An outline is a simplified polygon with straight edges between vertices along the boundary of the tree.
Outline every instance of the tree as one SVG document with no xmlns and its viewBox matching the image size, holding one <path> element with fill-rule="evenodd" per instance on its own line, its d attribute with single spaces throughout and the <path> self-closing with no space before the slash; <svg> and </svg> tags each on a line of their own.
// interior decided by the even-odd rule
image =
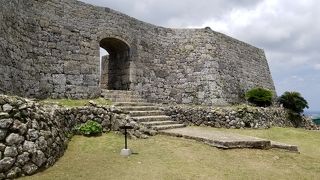
<svg viewBox="0 0 320 180">
<path fill-rule="evenodd" d="M 246 98 L 249 102 L 261 107 L 271 106 L 270 105 L 272 104 L 273 94 L 270 90 L 258 87 L 259 88 L 254 88 L 248 91 L 245 95 Z"/>
<path fill-rule="evenodd" d="M 309 108 L 308 106 L 308 102 L 303 98 L 299 92 L 285 92 L 283 95 L 278 98 L 279 103 L 283 104 L 283 108 L 284 107 L 296 113 L 301 114 L 304 110 L 305 108 Z"/>
</svg>

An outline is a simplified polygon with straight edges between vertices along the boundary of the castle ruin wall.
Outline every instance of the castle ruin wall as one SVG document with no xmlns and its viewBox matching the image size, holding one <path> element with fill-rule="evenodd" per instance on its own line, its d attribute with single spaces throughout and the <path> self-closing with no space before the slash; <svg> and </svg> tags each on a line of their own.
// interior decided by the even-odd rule
<svg viewBox="0 0 320 180">
<path fill-rule="evenodd" d="M 75 0 L 0 0 L 0 93 L 40 98 L 89 98 L 99 96 L 101 88 L 99 84 L 109 84 L 100 80 L 100 62 L 99 49 L 103 46 L 110 54 L 110 59 L 123 59 L 123 69 L 119 70 L 123 78 L 113 81 L 120 81 L 120 85 L 113 84 L 110 88 L 136 91 L 149 101 L 154 102 L 214 105 L 225 105 L 243 101 L 243 94 L 249 89 L 257 86 L 275 90 L 266 58 L 263 50 L 214 31 L 209 28 L 199 29 L 172 29 L 157 26 L 140 21 L 108 8 L 92 6 Z"/>
</svg>

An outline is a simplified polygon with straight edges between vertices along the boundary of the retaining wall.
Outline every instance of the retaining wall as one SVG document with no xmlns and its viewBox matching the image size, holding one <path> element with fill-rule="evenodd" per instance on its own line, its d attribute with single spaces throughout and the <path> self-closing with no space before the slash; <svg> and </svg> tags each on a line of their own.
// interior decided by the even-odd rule
<svg viewBox="0 0 320 180">
<path fill-rule="evenodd" d="M 55 163 L 64 153 L 67 147 L 68 140 L 72 135 L 72 128 L 79 124 L 91 120 L 95 121 L 101 124 L 105 131 L 120 131 L 119 126 L 129 123 L 135 128 L 129 131 L 130 137 L 146 138 L 148 133 L 153 135 L 153 131 L 141 126 L 134 122 L 119 110 L 113 107 L 103 106 L 91 106 L 72 108 L 66 108 L 55 106 L 46 106 L 23 98 L 6 96 L 0 95 L 0 179 L 11 178 L 27 175 L 31 175 L 49 167 Z"/>
</svg>

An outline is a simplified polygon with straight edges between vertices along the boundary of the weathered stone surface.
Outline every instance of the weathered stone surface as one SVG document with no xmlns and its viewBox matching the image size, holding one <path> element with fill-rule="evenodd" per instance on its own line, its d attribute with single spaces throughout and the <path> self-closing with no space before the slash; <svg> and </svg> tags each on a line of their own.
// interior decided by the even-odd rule
<svg viewBox="0 0 320 180">
<path fill-rule="evenodd" d="M 4 172 L 10 169 L 14 163 L 15 161 L 15 159 L 10 157 L 5 157 L 1 160 L 0 161 L 0 172 Z"/>
<path fill-rule="evenodd" d="M 298 149 L 298 146 L 294 145 L 287 144 L 273 141 L 271 141 L 271 147 L 274 148 L 286 150 L 292 152 L 300 153 Z"/>
<path fill-rule="evenodd" d="M 48 146 L 48 144 L 46 140 L 45 141 L 45 137 L 41 136 L 36 143 L 40 150 L 46 150 L 46 149 Z"/>
<path fill-rule="evenodd" d="M 42 151 L 38 150 L 36 152 L 32 154 L 32 162 L 38 166 L 39 167 L 41 167 L 46 161 L 47 160 L 44 153 Z"/>
<path fill-rule="evenodd" d="M 86 107 L 81 107 L 68 109 L 57 106 L 44 106 L 35 102 L 18 97 L 13 97 L 0 95 L 0 103 L 4 98 L 5 104 L 9 104 L 13 107 L 21 107 L 12 111 L 16 114 L 14 118 L 19 118 L 14 120 L 6 118 L 2 119 L 1 125 L 4 129 L 0 128 L 0 135 L 2 143 L 0 143 L 0 171 L 9 178 L 15 178 L 25 174 L 29 175 L 35 173 L 39 170 L 45 168 L 54 164 L 58 158 L 62 156 L 67 146 L 69 136 L 72 132 L 73 127 L 90 119 L 100 123 L 105 120 L 107 122 L 102 127 L 108 131 L 113 130 L 119 130 L 117 126 L 112 125 L 117 123 L 124 124 L 128 121 L 133 121 L 125 118 L 127 116 L 118 114 L 119 113 L 123 113 L 121 110 L 114 107 L 94 105 Z M 113 122 L 109 121 L 113 118 Z M 138 131 L 139 127 L 135 130 Z"/>
<path fill-rule="evenodd" d="M 99 83 L 104 88 L 124 90 L 134 90 L 150 101 L 161 102 L 191 103 L 209 105 L 222 105 L 244 101 L 243 92 L 255 86 L 263 87 L 275 90 L 265 55 L 263 50 L 214 31 L 209 28 L 197 29 L 173 29 L 156 26 L 142 22 L 108 8 L 96 7 L 72 0 L 30 1 L 22 3 L 18 0 L 11 0 L 10 3 L 1 3 L 0 30 L 1 37 L 0 46 L 0 92 L 31 97 L 61 97 L 84 98 L 94 97 L 100 94 Z M 102 75 L 100 79 L 99 45 L 111 54 L 104 58 Z M 18 105 L 19 110 L 28 109 L 27 106 Z M 65 9 L 60 14 L 56 9 Z M 8 111 L 11 109 L 5 106 L 4 110 Z M 6 101 L 1 101 L 6 105 Z"/>
<path fill-rule="evenodd" d="M 4 112 L 8 112 L 12 110 L 14 108 L 9 104 L 4 104 L 2 107 L 2 108 Z"/>
<path fill-rule="evenodd" d="M 0 140 L 4 140 L 6 137 L 7 133 L 7 129 L 0 129 Z"/>
<path fill-rule="evenodd" d="M 189 139 L 193 139 L 207 144 L 214 147 L 226 149 L 241 148 L 251 148 L 264 149 L 277 148 L 299 153 L 298 147 L 294 145 L 290 145 L 272 141 L 265 139 L 258 138 L 250 136 L 246 136 L 238 134 L 227 132 L 218 131 L 211 129 L 206 129 L 194 127 L 186 127 L 188 128 L 173 129 L 160 131 L 161 135 L 162 134 L 179 137 L 183 137 Z"/>
<path fill-rule="evenodd" d="M 24 141 L 24 137 L 19 135 L 20 134 L 12 133 L 6 138 L 6 143 L 9 145 L 14 145 L 22 143 Z"/>
<path fill-rule="evenodd" d="M 270 107 L 266 108 L 256 107 L 245 105 L 230 107 L 204 107 L 184 106 L 180 106 L 167 106 L 162 108 L 168 116 L 169 116 L 174 120 L 184 124 L 200 126 L 204 125 L 207 126 L 219 128 L 223 127 L 226 128 L 256 128 L 269 128 L 273 126 L 284 127 L 294 127 L 291 121 L 287 120 L 288 112 L 284 108 L 278 107 Z M 312 121 L 312 120 L 304 117 L 302 122 L 300 126 L 307 129 L 318 129 L 316 125 Z"/>
<path fill-rule="evenodd" d="M 30 141 L 34 141 L 39 138 L 39 131 L 38 131 L 34 129 L 29 129 L 28 132 L 28 136 Z"/>
<path fill-rule="evenodd" d="M 27 129 L 27 125 L 23 123 L 22 124 L 19 120 L 15 120 L 13 123 L 12 130 L 15 131 L 19 132 L 20 135 L 24 135 L 26 133 Z"/>
<path fill-rule="evenodd" d="M 31 175 L 35 173 L 38 169 L 38 168 L 35 164 L 31 163 L 29 163 L 25 165 L 22 167 L 23 173 L 24 171 L 27 175 Z"/>
<path fill-rule="evenodd" d="M 13 146 L 8 146 L 5 148 L 4 155 L 6 157 L 16 157 L 18 154 L 17 148 Z"/>
<path fill-rule="evenodd" d="M 15 167 L 11 169 L 10 169 L 8 173 L 7 174 L 7 178 L 10 178 L 11 179 L 19 177 L 22 171 L 21 170 L 19 167 Z"/>
<path fill-rule="evenodd" d="M 24 153 L 18 156 L 17 157 L 17 163 L 20 165 L 18 166 L 23 166 L 30 160 L 29 155 L 29 153 L 27 152 L 22 152 Z"/>
<path fill-rule="evenodd" d="M 0 143 L 0 151 L 4 152 L 4 151 L 6 147 L 6 145 L 2 143 Z"/>
<path fill-rule="evenodd" d="M 245 136 L 238 134 L 223 132 L 212 130 L 207 129 L 207 130 L 199 128 L 193 127 L 186 127 L 188 128 L 184 128 L 165 130 L 161 131 L 162 134 L 170 135 L 172 136 L 183 137 L 189 139 L 194 139 L 198 141 L 204 142 L 215 147 L 226 149 L 241 148 L 249 148 L 266 149 L 270 149 L 271 147 L 271 141 L 269 140 L 253 137 L 249 136 Z"/>
<path fill-rule="evenodd" d="M 24 141 L 23 148 L 24 151 L 27 152 L 32 153 L 36 152 L 37 147 L 34 142 L 30 141 Z"/>
<path fill-rule="evenodd" d="M 13 122 L 13 119 L 0 119 L 0 128 L 5 129 L 5 128 L 9 128 Z"/>
<path fill-rule="evenodd" d="M 7 118 L 11 116 L 6 112 L 0 112 L 0 119 Z"/>
<path fill-rule="evenodd" d="M 32 127 L 33 129 L 38 130 L 39 130 L 40 127 L 38 122 L 35 120 L 33 120 L 32 123 Z M 39 133 L 37 132 L 36 132 L 33 130 L 32 134 L 33 133 Z M 36 136 L 36 135 L 35 134 L 35 136 Z"/>
</svg>

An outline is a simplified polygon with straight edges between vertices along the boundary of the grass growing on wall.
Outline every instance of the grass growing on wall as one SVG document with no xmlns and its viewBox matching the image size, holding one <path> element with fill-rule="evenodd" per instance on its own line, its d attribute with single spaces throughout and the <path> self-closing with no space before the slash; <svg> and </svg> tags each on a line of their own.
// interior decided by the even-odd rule
<svg viewBox="0 0 320 180">
<path fill-rule="evenodd" d="M 55 104 L 60 105 L 66 107 L 76 107 L 85 106 L 89 105 L 89 101 L 93 101 L 95 103 L 99 105 L 110 105 L 113 103 L 110 100 L 102 98 L 98 98 L 96 99 L 49 99 L 41 100 L 40 103 L 45 104 Z"/>
<path fill-rule="evenodd" d="M 128 145 L 134 152 L 138 153 L 127 158 L 119 155 L 124 143 L 124 137 L 113 133 L 105 134 L 99 137 L 89 138 L 78 136 L 73 137 L 64 156 L 52 167 L 42 172 L 30 177 L 25 177 L 21 179 L 46 180 L 66 179 L 70 180 L 105 179 L 120 180 L 124 179 L 137 180 L 141 180 L 166 179 L 170 180 L 181 179 L 242 179 L 318 179 L 320 175 L 320 134 L 319 132 L 290 128 L 274 128 L 265 130 L 233 130 L 219 129 L 223 131 L 229 131 L 276 140 L 286 143 L 298 144 L 301 154 L 292 153 L 279 150 L 267 150 L 245 149 L 223 150 L 212 147 L 196 141 L 173 137 L 159 135 L 147 139 L 129 140 Z"/>
</svg>

